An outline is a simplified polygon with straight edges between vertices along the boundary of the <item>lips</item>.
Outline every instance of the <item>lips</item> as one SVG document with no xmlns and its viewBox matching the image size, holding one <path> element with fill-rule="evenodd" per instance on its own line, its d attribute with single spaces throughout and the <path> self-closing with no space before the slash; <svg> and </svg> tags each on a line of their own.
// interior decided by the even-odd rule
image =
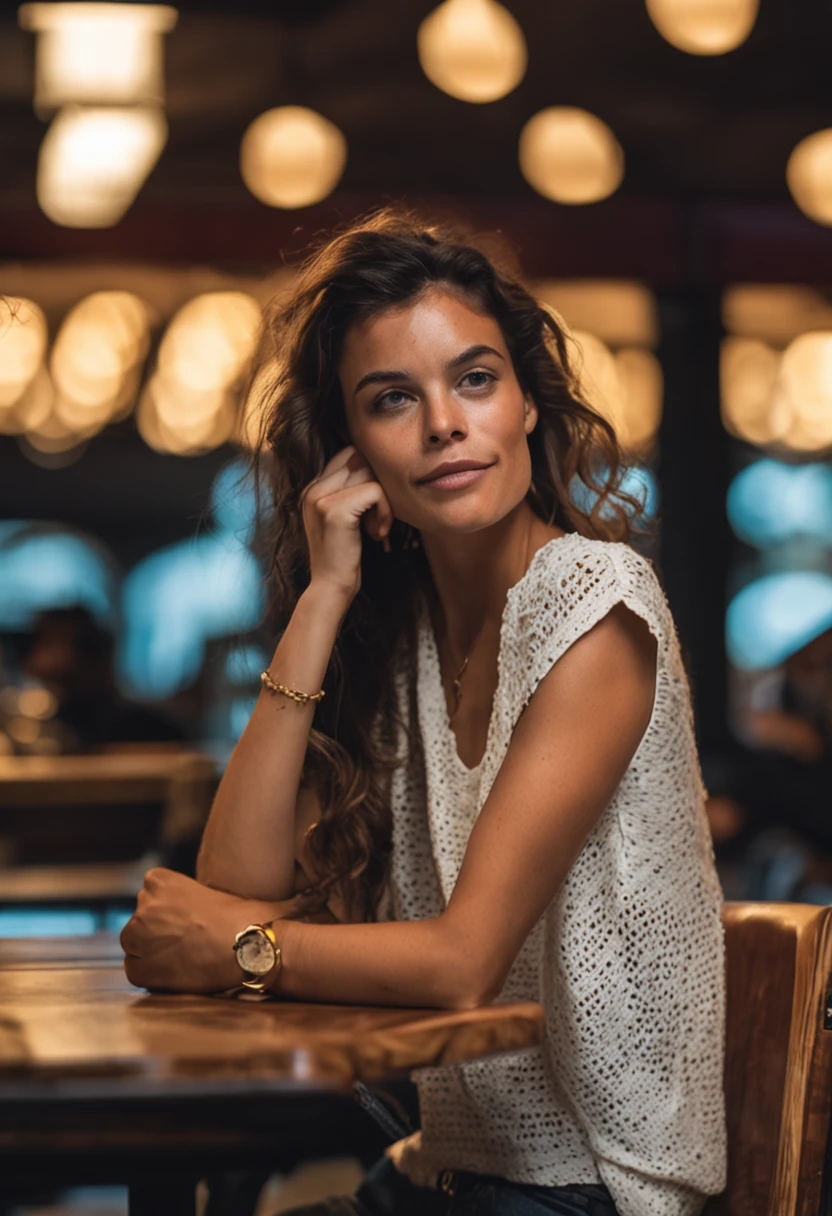
<svg viewBox="0 0 832 1216">
<path fill-rule="evenodd" d="M 469 460 L 462 460 L 454 462 L 446 462 L 437 467 L 429 476 L 420 480 L 420 484 L 429 484 L 438 479 L 454 474 L 483 469 L 491 467 L 488 463 Z"/>
</svg>

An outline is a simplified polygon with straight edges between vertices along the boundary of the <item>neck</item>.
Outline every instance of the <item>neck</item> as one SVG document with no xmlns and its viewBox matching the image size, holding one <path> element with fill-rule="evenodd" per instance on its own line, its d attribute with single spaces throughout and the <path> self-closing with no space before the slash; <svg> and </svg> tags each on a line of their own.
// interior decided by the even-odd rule
<svg viewBox="0 0 832 1216">
<path fill-rule="evenodd" d="M 508 590 L 524 575 L 535 552 L 551 538 L 561 535 L 563 530 L 541 522 L 525 501 L 492 527 L 471 534 L 421 533 L 421 538 L 437 594 L 442 618 L 438 625 L 456 662 L 461 663 L 485 627 L 498 625 L 502 617 Z"/>
</svg>

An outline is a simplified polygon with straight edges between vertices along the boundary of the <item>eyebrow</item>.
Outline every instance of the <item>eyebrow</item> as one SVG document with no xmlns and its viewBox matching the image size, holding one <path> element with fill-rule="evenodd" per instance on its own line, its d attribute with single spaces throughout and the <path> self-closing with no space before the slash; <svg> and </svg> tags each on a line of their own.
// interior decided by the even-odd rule
<svg viewBox="0 0 832 1216">
<path fill-rule="evenodd" d="M 504 356 L 494 348 L 485 344 L 474 344 L 445 363 L 444 371 L 452 371 L 464 364 L 474 360 L 483 355 L 493 355 L 505 362 Z M 407 372 L 391 370 L 377 370 L 369 373 L 360 379 L 354 391 L 354 397 L 365 387 L 370 384 L 406 381 L 411 378 Z"/>
</svg>

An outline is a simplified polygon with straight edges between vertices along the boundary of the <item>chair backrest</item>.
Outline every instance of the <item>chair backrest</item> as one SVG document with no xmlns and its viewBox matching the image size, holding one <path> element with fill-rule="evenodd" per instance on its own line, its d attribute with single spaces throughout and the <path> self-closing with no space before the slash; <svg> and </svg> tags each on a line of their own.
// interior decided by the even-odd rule
<svg viewBox="0 0 832 1216">
<path fill-rule="evenodd" d="M 832 908 L 798 904 L 736 902 L 724 906 L 727 966 L 727 1008 L 725 1081 L 728 1133 L 728 1185 L 723 1193 L 707 1202 L 706 1216 L 818 1216 L 832 1095 Z"/>
</svg>

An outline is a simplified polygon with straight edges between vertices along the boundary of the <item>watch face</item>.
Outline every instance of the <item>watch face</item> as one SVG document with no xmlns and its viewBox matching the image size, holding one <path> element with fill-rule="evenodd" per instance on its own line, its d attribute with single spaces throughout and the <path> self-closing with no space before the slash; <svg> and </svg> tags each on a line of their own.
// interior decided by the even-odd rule
<svg viewBox="0 0 832 1216">
<path fill-rule="evenodd" d="M 276 957 L 274 947 L 263 933 L 252 932 L 244 935 L 237 944 L 237 957 L 240 965 L 244 970 L 256 975 L 264 975 L 274 966 Z"/>
</svg>

